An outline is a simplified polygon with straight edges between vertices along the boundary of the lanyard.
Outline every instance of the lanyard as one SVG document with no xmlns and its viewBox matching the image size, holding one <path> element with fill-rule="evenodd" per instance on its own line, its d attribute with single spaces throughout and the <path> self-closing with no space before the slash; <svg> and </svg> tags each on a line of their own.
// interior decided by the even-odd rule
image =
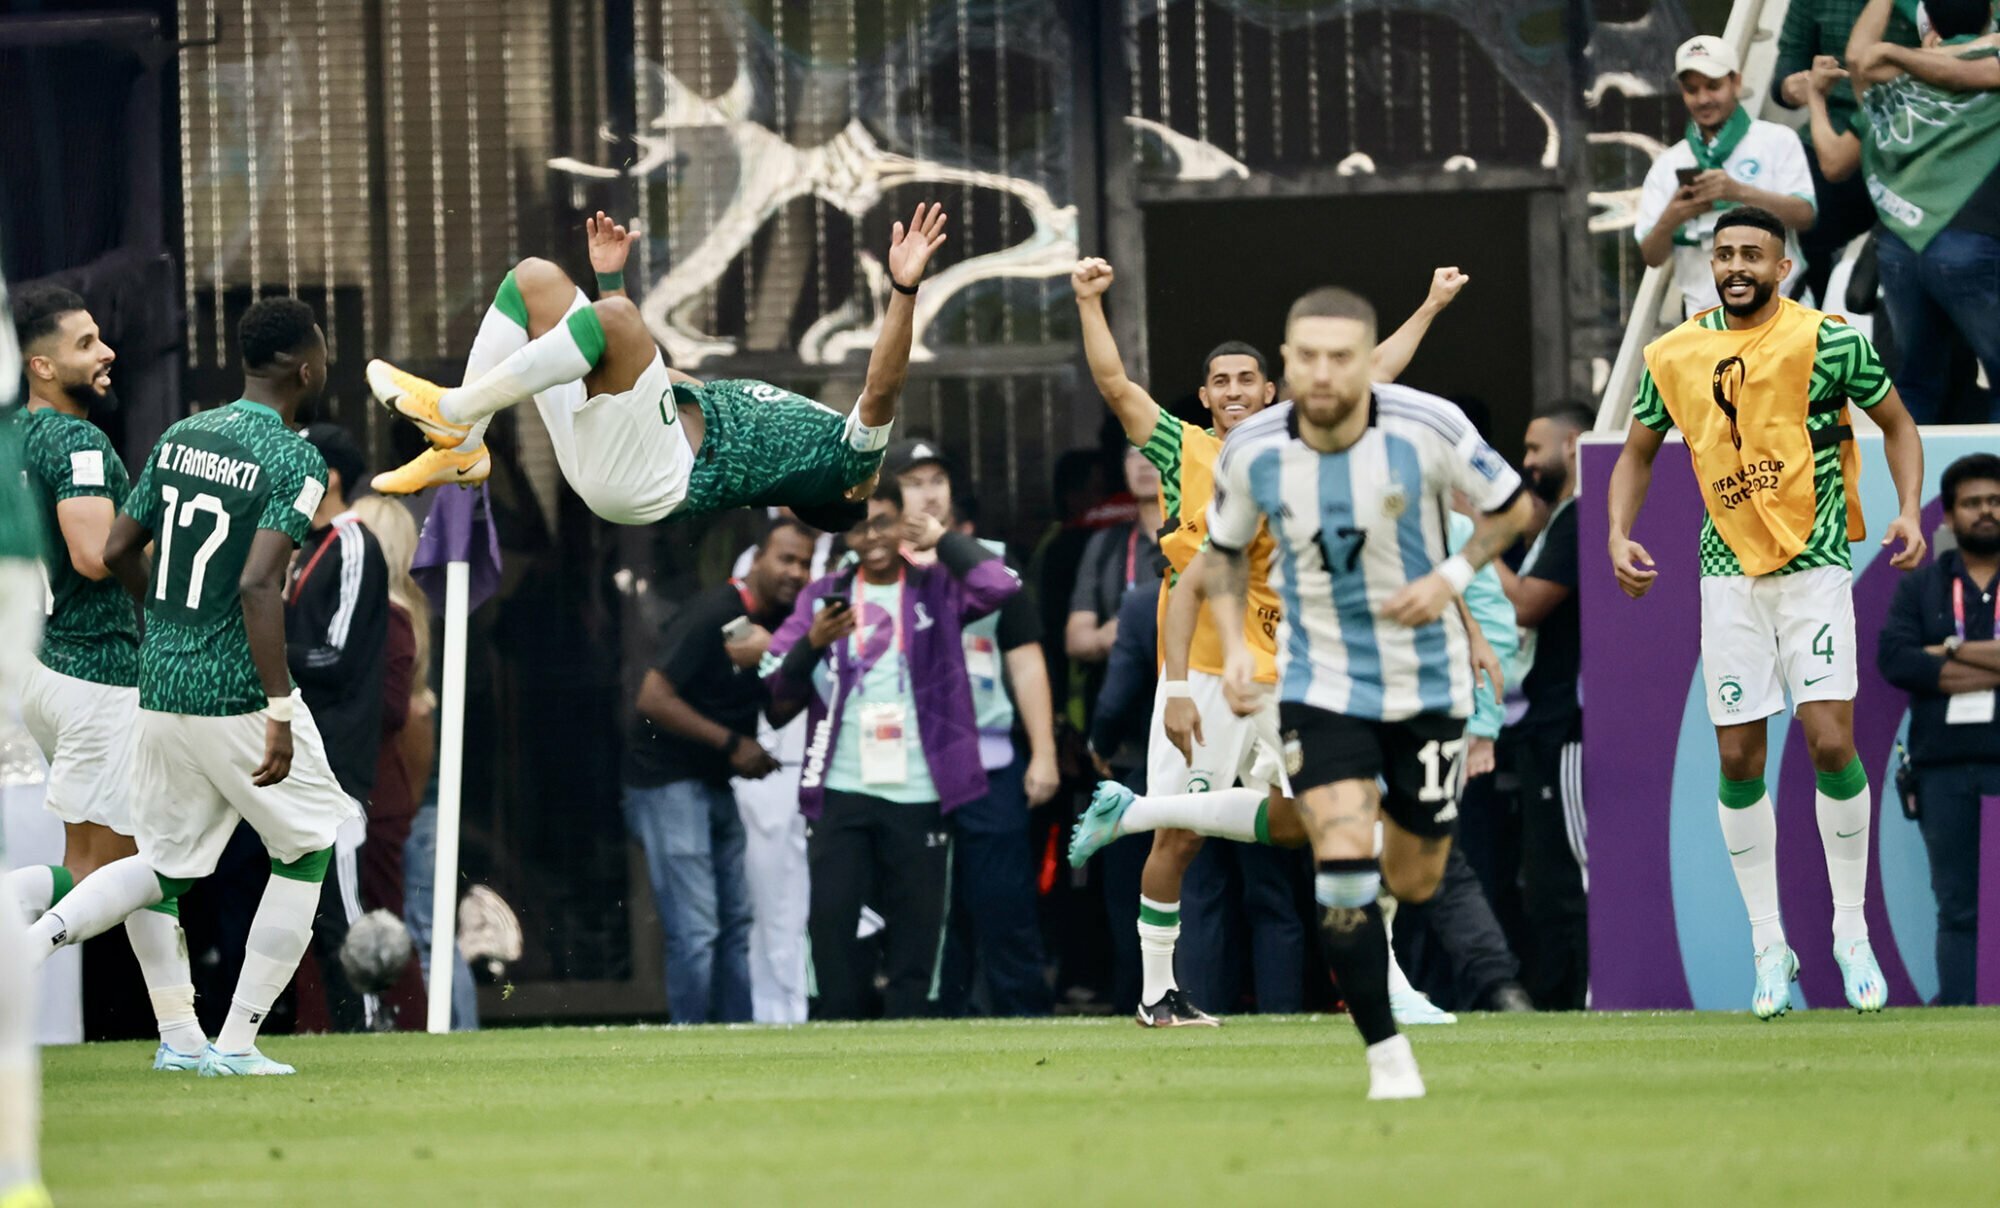
<svg viewBox="0 0 2000 1208">
<path fill-rule="evenodd" d="M 892 621 L 893 646 L 899 658 L 898 669 L 898 692 L 907 692 L 908 661 L 904 644 L 904 634 L 901 611 L 902 597 L 906 581 L 907 567 L 900 567 L 893 606 L 887 609 Z M 864 618 L 866 580 L 857 574 L 853 584 L 852 604 L 858 617 Z M 859 629 L 851 640 L 851 648 L 858 664 L 865 656 Z M 862 675 L 865 680 L 867 669 L 863 668 Z"/>
<path fill-rule="evenodd" d="M 1136 552 L 1139 535 L 1139 526 L 1136 520 L 1128 537 L 1128 543 L 1124 585 L 1127 590 L 1136 585 Z"/>
<path fill-rule="evenodd" d="M 1962 575 L 1953 580 L 1952 586 L 1953 606 L 1956 634 L 1961 642 L 1966 639 L 1964 592 L 1964 579 Z M 1996 593 L 1994 604 L 1995 624 L 1996 634 L 2000 634 L 2000 593 Z"/>
<path fill-rule="evenodd" d="M 754 616 L 759 612 L 756 599 L 742 579 L 733 578 L 729 580 L 731 586 L 735 588 L 743 605 L 746 615 Z"/>
</svg>

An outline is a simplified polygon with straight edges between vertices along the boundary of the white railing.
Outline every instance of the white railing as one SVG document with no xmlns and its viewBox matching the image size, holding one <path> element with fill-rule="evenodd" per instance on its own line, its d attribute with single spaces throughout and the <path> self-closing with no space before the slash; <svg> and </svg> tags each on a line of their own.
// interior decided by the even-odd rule
<svg viewBox="0 0 2000 1208">
<path fill-rule="evenodd" d="M 1681 319 L 1681 292 L 1675 287 L 1672 261 L 1646 270 L 1634 298 L 1631 315 L 1601 398 L 1595 430 L 1621 432 L 1629 421 L 1631 404 L 1643 369 L 1643 349 L 1656 337 Z M 1782 26 L 1789 0 L 1734 0 L 1723 38 L 1738 51 L 1743 67 L 1742 103 L 1753 106 L 1753 111 L 1777 108 L 1767 102 L 1774 84 L 1777 36 Z M 1786 110 L 1778 110 L 1781 120 L 1795 123 Z"/>
</svg>

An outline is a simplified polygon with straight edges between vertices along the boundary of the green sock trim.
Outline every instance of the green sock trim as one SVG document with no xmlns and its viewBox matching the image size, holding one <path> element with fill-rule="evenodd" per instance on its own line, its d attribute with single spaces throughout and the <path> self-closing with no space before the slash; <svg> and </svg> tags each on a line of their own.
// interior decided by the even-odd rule
<svg viewBox="0 0 2000 1208">
<path fill-rule="evenodd" d="M 1761 777 L 1739 781 L 1725 777 L 1720 778 L 1719 793 L 1720 803 L 1727 808 L 1740 810 L 1754 805 L 1765 797 L 1767 792 L 1765 780 Z"/>
<path fill-rule="evenodd" d="M 622 272 L 604 273 L 600 272 L 595 274 L 597 284 L 601 292 L 607 292 L 622 291 L 625 287 L 625 278 Z"/>
<path fill-rule="evenodd" d="M 272 860 L 271 865 L 272 875 L 307 883 L 319 883 L 323 881 L 332 856 L 332 849 L 328 848 L 308 854 L 288 863 Z"/>
<path fill-rule="evenodd" d="M 1179 910 L 1166 911 L 1156 909 L 1141 902 L 1139 909 L 1139 922 L 1144 925 L 1164 927 L 1175 927 L 1179 925 Z"/>
<path fill-rule="evenodd" d="M 607 344 L 606 337 L 600 321 L 593 308 L 585 307 L 574 312 L 566 319 L 566 324 L 577 346 L 592 368 L 602 360 Z"/>
<path fill-rule="evenodd" d="M 179 918 L 178 897 L 170 897 L 145 909 L 178 919 Z"/>
<path fill-rule="evenodd" d="M 1269 804 L 1268 799 L 1259 805 L 1255 816 L 1254 829 L 1256 842 L 1263 845 L 1271 845 L 1268 817 Z"/>
<path fill-rule="evenodd" d="M 1834 772 L 1819 771 L 1815 774 L 1818 791 L 1835 800 L 1848 800 L 1856 797 L 1868 790 L 1868 782 L 1864 767 L 1857 754 L 1844 769 Z"/>
<path fill-rule="evenodd" d="M 156 879 L 162 892 L 162 904 L 175 901 L 194 887 L 195 881 L 172 878 L 156 873 Z M 177 916 L 177 906 L 175 912 Z"/>
<path fill-rule="evenodd" d="M 60 902 L 74 887 L 75 881 L 73 876 L 66 867 L 59 865 L 48 866 L 51 876 L 53 886 L 50 907 Z"/>
<path fill-rule="evenodd" d="M 514 273 L 510 271 L 505 277 L 494 298 L 493 307 L 525 330 L 529 325 L 528 309 L 518 286 Z"/>
</svg>

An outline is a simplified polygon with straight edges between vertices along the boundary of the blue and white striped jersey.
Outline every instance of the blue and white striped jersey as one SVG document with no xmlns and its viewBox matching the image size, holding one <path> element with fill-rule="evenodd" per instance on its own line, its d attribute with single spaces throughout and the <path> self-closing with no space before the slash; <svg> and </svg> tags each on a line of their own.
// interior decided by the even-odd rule
<svg viewBox="0 0 2000 1208">
<path fill-rule="evenodd" d="M 1441 398 L 1395 384 L 1374 386 L 1369 426 L 1356 443 L 1339 453 L 1321 454 L 1301 442 L 1292 403 L 1271 407 L 1232 430 L 1219 462 L 1208 524 L 1211 542 L 1224 550 L 1246 550 L 1265 517 L 1276 545 L 1270 571 L 1284 610 L 1278 655 L 1280 701 L 1308 704 L 1353 718 L 1394 722 L 1427 712 L 1469 717 L 1474 686 L 1465 629 L 1455 607 L 1435 623 L 1413 630 L 1383 619 L 1379 610 L 1403 586 L 1424 576 L 1446 557 L 1446 520 L 1453 490 L 1464 490 L 1477 510 L 1503 510 L 1522 487 L 1518 474 L 1479 435 L 1461 411 Z"/>
</svg>

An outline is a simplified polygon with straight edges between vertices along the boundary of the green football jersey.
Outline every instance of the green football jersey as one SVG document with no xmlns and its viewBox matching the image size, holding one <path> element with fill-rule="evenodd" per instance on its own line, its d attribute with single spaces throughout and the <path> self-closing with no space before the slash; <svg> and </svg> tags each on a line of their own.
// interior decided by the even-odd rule
<svg viewBox="0 0 2000 1208">
<path fill-rule="evenodd" d="M 326 488 L 327 471 L 321 455 L 267 406 L 244 400 L 182 420 L 168 429 L 148 458 L 123 511 L 154 535 L 155 554 L 146 597 L 147 625 L 141 648 L 140 703 L 146 710 L 204 716 L 230 716 L 265 708 L 266 693 L 251 657 L 238 585 L 257 531 L 280 531 L 295 545 L 304 538 Z"/>
<path fill-rule="evenodd" d="M 824 405 L 771 384 L 746 380 L 727 380 L 695 385 L 683 382 L 673 386 L 678 398 L 699 404 L 707 429 L 696 455 L 686 497 L 674 517 L 697 516 L 739 507 L 813 507 L 838 502 L 847 490 L 867 480 L 880 467 L 883 451 L 864 453 L 853 449 L 846 437 L 847 416 Z"/>
<path fill-rule="evenodd" d="M 39 559 L 41 552 L 39 517 L 28 485 L 23 440 L 25 423 L 17 408 L 0 406 L 0 559 Z"/>
<path fill-rule="evenodd" d="M 1843 322 L 1829 319 L 1820 324 L 1808 400 L 1816 404 L 1843 398 L 1864 408 L 1873 407 L 1886 397 L 1893 384 L 1874 346 L 1863 334 Z M 1805 547 L 1792 561 L 1773 573 L 1781 575 L 1823 567 L 1852 568 L 1844 481 L 1839 444 L 1816 450 L 1814 472 L 1816 510 L 1814 527 Z M 1699 562 L 1701 576 L 1742 576 L 1741 563 L 1704 512 L 1699 539 Z M 1672 420 L 1649 370 L 1643 375 L 1631 414 L 1634 421 L 1662 433 L 1672 430 Z M 1839 424 L 1840 412 L 1831 410 L 1809 415 L 1805 423 L 1809 434 Z M 1717 308 L 1701 316 L 1700 323 L 1710 330 L 1723 330 L 1726 322 L 1725 310 Z"/>
<path fill-rule="evenodd" d="M 108 499 L 114 508 L 123 503 L 130 485 L 126 469 L 102 431 L 86 420 L 45 407 L 26 416 L 26 457 L 31 488 L 37 497 L 43 522 L 42 541 L 51 603 L 39 658 L 52 671 L 101 684 L 128 687 L 138 684 L 138 632 L 133 604 L 114 577 L 92 581 L 75 571 L 60 525 L 57 506 L 67 500 L 94 497 Z"/>
</svg>

